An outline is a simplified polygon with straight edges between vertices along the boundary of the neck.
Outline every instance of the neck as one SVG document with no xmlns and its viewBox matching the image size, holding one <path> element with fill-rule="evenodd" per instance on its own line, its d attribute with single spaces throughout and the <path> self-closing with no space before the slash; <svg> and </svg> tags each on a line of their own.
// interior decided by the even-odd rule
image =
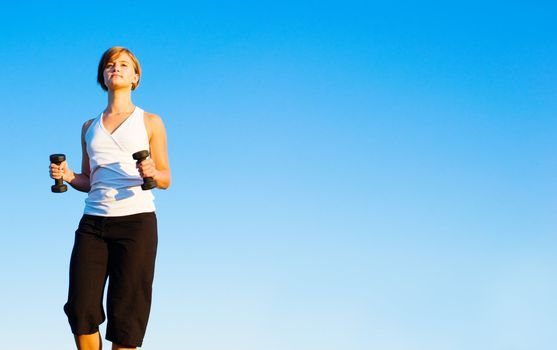
<svg viewBox="0 0 557 350">
<path fill-rule="evenodd" d="M 108 90 L 108 104 L 106 110 L 107 113 L 128 113 L 132 111 L 135 107 L 131 99 L 131 91 L 129 90 L 124 91 L 118 90 L 112 91 L 114 90 Z"/>
</svg>

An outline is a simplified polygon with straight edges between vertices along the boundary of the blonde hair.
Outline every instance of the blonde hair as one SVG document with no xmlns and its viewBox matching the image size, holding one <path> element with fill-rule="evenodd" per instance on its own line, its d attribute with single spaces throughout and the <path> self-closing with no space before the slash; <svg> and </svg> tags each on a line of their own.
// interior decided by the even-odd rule
<svg viewBox="0 0 557 350">
<path fill-rule="evenodd" d="M 132 84 L 132 90 L 135 90 L 139 84 L 139 80 L 141 76 L 141 68 L 139 62 L 133 53 L 129 49 L 122 47 L 116 46 L 110 48 L 104 52 L 98 65 L 97 80 L 103 90 L 107 91 L 108 89 L 104 81 L 104 71 L 108 63 L 121 54 L 124 53 L 128 54 L 131 59 L 135 73 L 139 75 L 138 81 Z"/>
</svg>

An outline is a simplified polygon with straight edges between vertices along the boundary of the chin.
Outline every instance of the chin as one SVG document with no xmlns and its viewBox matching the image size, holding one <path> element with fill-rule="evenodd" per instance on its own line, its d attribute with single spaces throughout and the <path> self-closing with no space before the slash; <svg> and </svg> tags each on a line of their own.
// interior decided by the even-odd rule
<svg viewBox="0 0 557 350">
<path fill-rule="evenodd" d="M 132 85 L 126 85 L 114 84 L 110 84 L 108 85 L 107 86 L 108 90 L 116 91 L 117 90 L 132 90 Z"/>
</svg>

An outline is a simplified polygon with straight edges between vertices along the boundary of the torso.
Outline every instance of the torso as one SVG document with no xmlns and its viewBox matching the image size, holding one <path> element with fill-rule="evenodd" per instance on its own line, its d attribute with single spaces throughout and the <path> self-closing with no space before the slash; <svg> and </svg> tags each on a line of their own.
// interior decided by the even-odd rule
<svg viewBox="0 0 557 350">
<path fill-rule="evenodd" d="M 133 113 L 119 118 L 107 117 L 103 114 L 88 123 L 84 136 L 87 157 L 89 161 L 89 172 L 91 187 L 86 203 L 85 213 L 90 215 L 111 216 L 131 215 L 136 213 L 154 211 L 153 197 L 151 191 L 143 191 L 140 187 L 143 181 L 136 168 L 136 162 L 131 156 L 134 152 L 150 148 L 145 113 L 137 106 Z"/>
</svg>

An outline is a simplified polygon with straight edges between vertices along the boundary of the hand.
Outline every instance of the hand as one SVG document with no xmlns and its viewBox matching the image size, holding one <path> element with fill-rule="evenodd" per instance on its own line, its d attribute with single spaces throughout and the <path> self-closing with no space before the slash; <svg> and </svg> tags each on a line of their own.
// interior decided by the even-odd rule
<svg viewBox="0 0 557 350">
<path fill-rule="evenodd" d="M 49 167 L 49 173 L 51 178 L 54 179 L 63 179 L 64 181 L 68 181 L 72 178 L 73 174 L 73 172 L 68 166 L 66 161 L 64 161 L 60 164 L 51 163 Z"/>
<path fill-rule="evenodd" d="M 139 171 L 141 178 L 150 177 L 154 179 L 157 177 L 158 173 L 154 161 L 150 158 L 146 159 L 139 163 L 136 166 Z"/>
</svg>

